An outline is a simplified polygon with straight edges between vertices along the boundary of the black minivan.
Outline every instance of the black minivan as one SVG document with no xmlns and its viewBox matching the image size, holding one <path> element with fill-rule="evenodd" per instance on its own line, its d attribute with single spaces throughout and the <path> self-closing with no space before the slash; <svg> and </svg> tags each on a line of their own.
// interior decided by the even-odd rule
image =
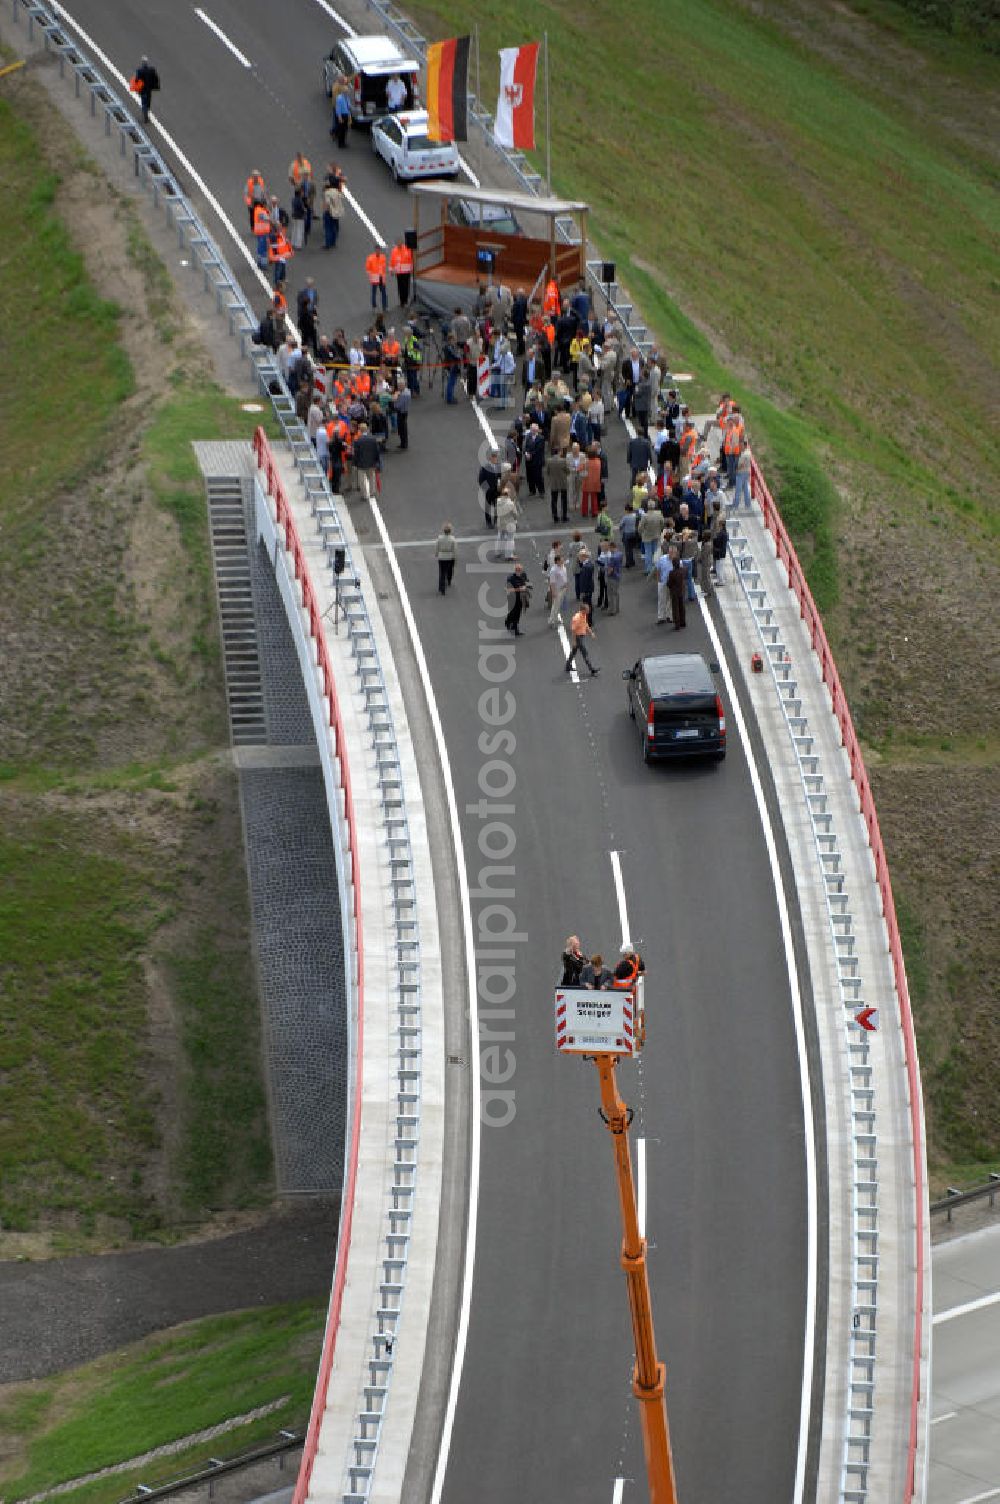
<svg viewBox="0 0 1000 1504">
<path fill-rule="evenodd" d="M 644 761 L 659 757 L 710 756 L 717 760 L 724 759 L 726 748 L 726 724 L 723 704 L 716 687 L 711 668 L 700 654 L 679 653 L 645 657 L 622 673 L 627 685 L 627 704 L 629 715 L 639 726 Z"/>
</svg>

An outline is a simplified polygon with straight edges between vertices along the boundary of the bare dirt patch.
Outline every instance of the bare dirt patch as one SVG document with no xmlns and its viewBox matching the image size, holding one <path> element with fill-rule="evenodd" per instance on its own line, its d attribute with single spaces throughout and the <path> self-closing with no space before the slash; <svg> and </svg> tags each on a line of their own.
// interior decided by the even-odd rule
<svg viewBox="0 0 1000 1504">
<path fill-rule="evenodd" d="M 29 1258 L 230 1230 L 261 1221 L 271 1187 L 260 1158 L 239 1165 L 240 1184 L 220 1185 L 198 1205 L 184 1189 L 194 1150 L 184 1127 L 195 1080 L 183 1037 L 201 975 L 219 991 L 218 972 L 233 973 L 229 1001 L 247 1000 L 251 1054 L 256 1011 L 237 787 L 230 756 L 210 581 L 192 568 L 189 516 L 182 526 L 145 475 L 142 435 L 165 400 L 213 377 L 212 361 L 166 271 L 154 253 L 134 203 L 91 162 L 28 69 L 11 76 L 9 95 L 41 143 L 41 156 L 61 174 L 53 207 L 69 228 L 96 292 L 122 308 L 118 334 L 134 370 L 134 393 L 111 412 L 99 464 L 51 498 L 27 497 L 0 561 L 0 763 L 8 780 L 2 797 L 29 840 L 32 819 L 92 831 L 92 849 L 136 876 L 128 902 L 150 932 L 138 968 L 142 1023 L 133 1092 L 148 1106 L 155 1127 L 132 1140 L 109 1124 L 98 1181 L 132 1190 L 117 1200 L 84 1184 L 74 1204 L 71 1171 L 55 1171 L 63 1199 L 47 1204 L 45 1184 L 37 1186 L 30 1224 L 0 1235 L 0 1257 Z M 100 1113 L 99 1105 L 80 1100 L 81 1113 Z M 259 1142 L 260 1112 L 251 1126 Z"/>
<path fill-rule="evenodd" d="M 995 939 L 995 902 L 1000 880 L 1000 809 L 995 768 L 898 765 L 873 767 L 870 772 L 903 921 L 917 912 L 922 918 L 921 932 L 913 937 L 907 966 L 919 1032 L 933 1192 L 941 1193 L 948 1182 L 950 1164 L 991 1160 L 1000 1144 L 1000 1101 L 996 1089 L 1000 1063 L 997 999 L 1000 995 L 1000 964 Z"/>
</svg>

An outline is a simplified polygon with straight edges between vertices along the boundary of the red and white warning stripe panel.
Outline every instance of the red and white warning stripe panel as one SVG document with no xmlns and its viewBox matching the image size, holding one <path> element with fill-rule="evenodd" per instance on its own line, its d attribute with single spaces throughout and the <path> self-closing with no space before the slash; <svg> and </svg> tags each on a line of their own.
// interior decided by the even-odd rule
<svg viewBox="0 0 1000 1504">
<path fill-rule="evenodd" d="M 582 988 L 557 988 L 555 992 L 555 1041 L 558 1049 L 564 1053 L 634 1055 L 637 1051 L 634 1021 L 634 1000 L 632 992 L 620 990 L 598 990 Z"/>
</svg>

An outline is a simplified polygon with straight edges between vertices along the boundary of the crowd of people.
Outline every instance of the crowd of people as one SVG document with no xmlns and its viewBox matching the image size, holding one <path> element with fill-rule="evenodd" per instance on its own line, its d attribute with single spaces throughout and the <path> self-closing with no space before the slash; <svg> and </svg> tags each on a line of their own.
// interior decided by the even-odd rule
<svg viewBox="0 0 1000 1504">
<path fill-rule="evenodd" d="M 623 574 L 634 568 L 656 584 L 656 622 L 686 628 L 686 605 L 696 598 L 696 582 L 706 596 L 724 582 L 728 549 L 727 508 L 750 505 L 751 450 L 740 405 L 724 392 L 713 417 L 700 430 L 655 351 L 646 356 L 630 345 L 617 318 L 596 319 L 583 283 L 568 298 L 550 281 L 541 307 L 531 311 L 523 290 L 482 287 L 474 320 L 457 312 L 449 331 L 451 342 L 476 357 L 486 349 L 494 374 L 516 347 L 521 363 L 522 403 L 500 450 L 493 450 L 479 470 L 478 485 L 486 526 L 496 530 L 498 556 L 510 561 L 508 630 L 516 637 L 532 585 L 516 561 L 516 532 L 531 497 L 548 498 L 552 524 L 578 523 L 569 542 L 554 540 L 544 563 L 549 626 L 558 628 L 572 588 L 573 603 L 567 671 L 579 655 L 594 674 L 589 652 L 595 610 L 619 614 Z M 609 412 L 628 420 L 627 483 L 612 487 L 605 441 Z"/>
<path fill-rule="evenodd" d="M 725 582 L 728 506 L 750 506 L 751 451 L 740 405 L 724 392 L 714 417 L 700 430 L 657 352 L 642 354 L 614 315 L 599 319 L 584 282 L 565 292 L 550 278 L 538 300 L 495 279 L 483 283 L 469 312 L 457 306 L 428 351 L 429 324 L 409 315 L 413 258 L 403 239 L 387 253 L 376 244 L 365 258 L 373 315 L 363 335 L 349 339 L 343 328 L 321 333 L 316 282 L 307 276 L 295 302 L 298 336 L 287 331 L 286 264 L 309 240 L 318 206 L 311 163 L 298 151 L 287 169 L 292 211 L 287 214 L 256 169 L 247 178 L 245 199 L 259 262 L 273 269 L 275 295 L 256 332 L 258 341 L 271 347 L 332 487 L 338 492 L 357 487 L 366 498 L 381 489 L 382 457 L 393 437 L 406 450 L 411 402 L 419 394 L 429 355 L 446 403 L 456 403 L 460 382 L 475 396 L 483 360 L 487 361 L 493 401 L 509 407 L 520 376 L 520 402 L 500 448 L 490 452 L 479 470 L 478 487 L 486 527 L 495 530 L 498 556 L 509 561 L 507 630 L 519 637 L 533 586 L 516 554 L 516 533 L 531 498 L 548 499 L 552 524 L 576 524 L 570 541 L 555 540 L 544 561 L 548 625 L 557 629 L 572 598 L 567 672 L 578 657 L 596 674 L 588 649 L 596 610 L 619 614 L 623 576 L 634 568 L 655 584 L 657 623 L 685 629 L 687 604 Z M 324 246 L 335 247 L 346 187 L 339 166 L 329 163 L 322 192 Z M 611 413 L 628 423 L 627 483 L 612 485 L 605 443 Z M 448 523 L 434 545 L 442 596 L 452 583 L 458 547 L 453 524 Z M 399 326 L 390 323 L 387 278 L 395 277 Z"/>
</svg>

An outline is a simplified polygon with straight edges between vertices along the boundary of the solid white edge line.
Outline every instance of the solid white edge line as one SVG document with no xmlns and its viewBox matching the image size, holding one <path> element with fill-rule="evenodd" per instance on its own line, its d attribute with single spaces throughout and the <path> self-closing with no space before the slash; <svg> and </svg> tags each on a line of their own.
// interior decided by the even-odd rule
<svg viewBox="0 0 1000 1504">
<path fill-rule="evenodd" d="M 386 550 L 421 679 L 439 754 L 458 875 L 466 953 L 470 1047 L 474 1054 L 471 1071 L 472 1091 L 471 1146 L 466 1241 L 461 1302 L 452 1371 L 431 1497 L 433 1504 L 439 1504 L 443 1492 L 469 1328 L 477 1230 L 481 1140 L 478 1011 L 475 941 L 467 870 L 457 802 L 448 749 L 420 636 L 398 561 L 377 502 L 373 497 L 368 505 Z"/>
<path fill-rule="evenodd" d="M 610 857 L 621 926 L 621 944 L 622 950 L 630 944 L 630 933 L 620 856 L 618 851 L 610 851 Z"/>
<path fill-rule="evenodd" d="M 613 1491 L 611 1504 L 622 1504 L 625 1479 L 619 1476 L 615 1481 L 613 1487 Z"/>
<path fill-rule="evenodd" d="M 205 182 L 171 136 L 153 115 L 147 126 L 158 132 L 184 170 L 197 185 L 202 194 L 215 213 L 264 289 L 273 297 L 273 288 L 258 266 L 254 256 Z M 58 0 L 50 0 L 51 6 L 81 38 L 93 56 L 129 95 L 127 78 Z"/>
<path fill-rule="evenodd" d="M 637 1217 L 639 1234 L 641 1238 L 645 1238 L 647 1204 L 646 1139 L 642 1136 L 637 1136 Z"/>
<path fill-rule="evenodd" d="M 933 1325 L 936 1326 L 965 1316 L 979 1311 L 990 1306 L 1000 1303 L 1000 1292 L 994 1292 L 990 1294 L 964 1304 L 954 1306 L 933 1316 Z"/>
<path fill-rule="evenodd" d="M 729 665 L 723 652 L 718 632 L 704 601 L 700 596 L 701 611 L 729 694 L 731 713 L 745 749 L 749 771 L 766 844 L 786 961 L 796 1038 L 803 1109 L 807 1207 L 807 1276 L 802 1389 L 800 1409 L 799 1439 L 792 1504 L 803 1504 L 814 1364 L 817 1286 L 817 1181 L 816 1152 L 802 1006 L 786 894 L 778 857 L 777 847 L 758 768 Z"/>
<path fill-rule="evenodd" d="M 184 170 L 196 184 L 263 288 L 273 297 L 273 286 L 257 265 L 255 257 L 240 233 L 233 224 L 218 200 L 177 143 L 153 115 L 147 125 L 160 135 Z M 58 0 L 51 0 L 52 7 L 78 34 L 95 57 L 131 98 L 126 77 Z M 385 247 L 386 241 L 353 195 L 346 188 L 343 195 L 355 213 L 380 247 Z"/>
<path fill-rule="evenodd" d="M 211 19 L 202 9 L 194 6 L 194 14 L 207 26 L 238 60 L 244 68 L 248 69 L 252 68 L 252 62 L 235 45 L 216 22 Z"/>
</svg>

